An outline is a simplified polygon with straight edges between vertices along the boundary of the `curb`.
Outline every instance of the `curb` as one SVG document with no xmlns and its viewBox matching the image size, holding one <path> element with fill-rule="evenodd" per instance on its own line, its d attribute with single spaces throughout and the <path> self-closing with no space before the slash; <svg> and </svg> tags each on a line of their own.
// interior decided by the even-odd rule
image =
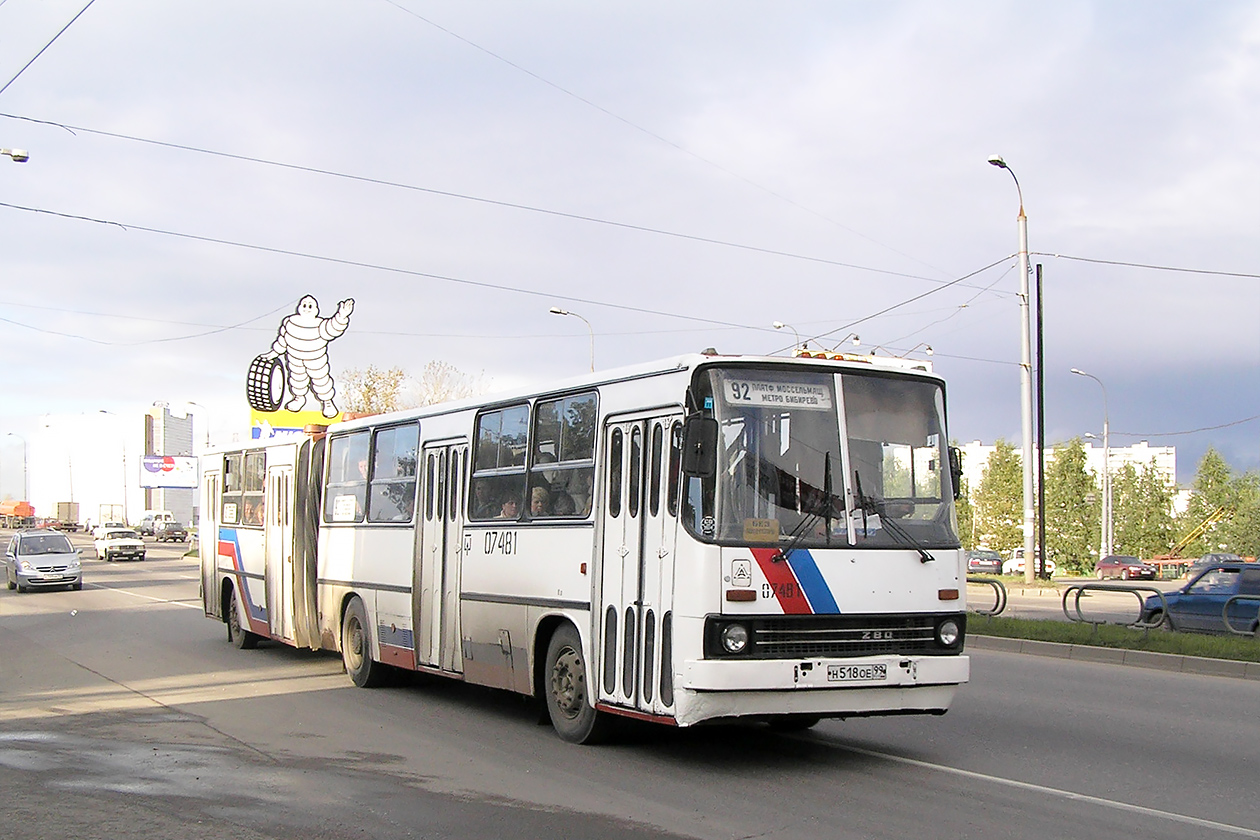
<svg viewBox="0 0 1260 840">
<path fill-rule="evenodd" d="M 979 635 L 968 635 L 965 647 L 1100 663 L 1115 664 L 1166 671 L 1254 680 L 1260 680 L 1260 662 L 1247 662 L 1083 645 L 1074 645 L 1041 641 Z"/>
</svg>

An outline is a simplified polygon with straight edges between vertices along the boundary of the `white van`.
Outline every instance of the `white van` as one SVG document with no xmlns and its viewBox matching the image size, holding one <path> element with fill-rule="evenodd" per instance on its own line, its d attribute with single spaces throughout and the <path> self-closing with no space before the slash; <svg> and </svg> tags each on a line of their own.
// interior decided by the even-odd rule
<svg viewBox="0 0 1260 840">
<path fill-rule="evenodd" d="M 142 535 L 150 536 L 154 535 L 154 527 L 157 522 L 168 521 L 174 521 L 174 516 L 169 510 L 145 510 L 137 530 Z"/>
</svg>

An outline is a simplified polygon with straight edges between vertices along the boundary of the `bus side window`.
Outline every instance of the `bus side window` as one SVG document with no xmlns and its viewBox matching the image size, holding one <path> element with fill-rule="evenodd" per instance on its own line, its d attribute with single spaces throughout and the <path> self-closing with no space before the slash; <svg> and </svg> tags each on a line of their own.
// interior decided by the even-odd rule
<svg viewBox="0 0 1260 840">
<path fill-rule="evenodd" d="M 614 429 L 611 437 L 609 457 L 608 478 L 609 515 L 613 518 L 617 518 L 621 511 L 622 483 L 623 455 L 623 434 L 621 429 Z"/>
<path fill-rule="evenodd" d="M 473 460 L 473 474 L 471 482 L 473 496 L 470 508 L 470 519 L 519 519 L 525 506 L 526 468 L 528 441 L 529 405 L 520 405 L 483 413 L 477 418 Z"/>
<path fill-rule="evenodd" d="M 650 450 L 649 491 L 649 514 L 654 517 L 658 515 L 660 510 L 662 469 L 663 441 L 663 425 L 655 422 L 652 427 Z"/>
<path fill-rule="evenodd" d="M 679 477 L 682 447 L 682 423 L 677 421 L 672 424 L 670 435 L 670 446 L 667 479 L 668 483 L 667 498 L 667 507 L 670 516 L 677 516 L 680 488 Z"/>
<path fill-rule="evenodd" d="M 324 517 L 326 522 L 358 522 L 363 521 L 369 468 L 369 432 L 365 430 L 333 437 L 329 443 L 328 468 L 328 481 L 325 492 Z"/>
<path fill-rule="evenodd" d="M 410 522 L 413 516 L 415 499 L 418 452 L 418 427 L 415 423 L 402 426 L 380 429 L 375 432 L 370 487 L 368 497 L 368 519 L 372 522 Z"/>
</svg>

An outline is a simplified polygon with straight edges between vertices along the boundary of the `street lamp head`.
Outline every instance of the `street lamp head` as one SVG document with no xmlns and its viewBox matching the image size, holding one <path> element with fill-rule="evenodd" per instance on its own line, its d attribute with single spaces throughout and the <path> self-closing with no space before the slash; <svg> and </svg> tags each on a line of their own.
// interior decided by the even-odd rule
<svg viewBox="0 0 1260 840">
<path fill-rule="evenodd" d="M 29 159 L 29 154 L 26 150 L 18 149 L 4 149 L 0 148 L 0 155 L 9 156 L 15 163 L 26 163 Z"/>
<path fill-rule="evenodd" d="M 548 310 L 552 314 L 564 316 L 571 314 L 567 311 L 561 308 L 553 306 Z"/>
<path fill-rule="evenodd" d="M 1087 374 L 1081 370 L 1076 368 L 1071 368 L 1070 371 L 1071 374 L 1086 376 Z"/>
<path fill-rule="evenodd" d="M 1006 163 L 1000 155 L 991 155 L 988 159 L 988 163 L 997 167 L 1005 169 L 1008 168 Z"/>
</svg>

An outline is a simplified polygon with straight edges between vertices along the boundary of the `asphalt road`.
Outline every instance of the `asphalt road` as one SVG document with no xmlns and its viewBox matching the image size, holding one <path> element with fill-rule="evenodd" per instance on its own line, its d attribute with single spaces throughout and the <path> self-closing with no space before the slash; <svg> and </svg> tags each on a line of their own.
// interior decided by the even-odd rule
<svg viewBox="0 0 1260 840">
<path fill-rule="evenodd" d="M 560 742 L 520 698 L 435 678 L 372 692 L 351 687 L 336 657 L 269 645 L 252 652 L 232 649 L 221 626 L 202 617 L 195 564 L 174 548 L 151 548 L 150 560 L 125 565 L 88 560 L 82 592 L 0 593 L 0 838 L 292 838 L 516 837 L 885 838 L 927 837 L 1174 838 L 1260 837 L 1260 815 L 1254 805 L 1260 743 L 1255 682 L 973 650 L 973 678 L 945 717 L 826 721 L 808 733 L 784 736 L 758 726 L 675 729 L 640 726 L 627 729 L 608 747 L 576 747 Z"/>
</svg>

